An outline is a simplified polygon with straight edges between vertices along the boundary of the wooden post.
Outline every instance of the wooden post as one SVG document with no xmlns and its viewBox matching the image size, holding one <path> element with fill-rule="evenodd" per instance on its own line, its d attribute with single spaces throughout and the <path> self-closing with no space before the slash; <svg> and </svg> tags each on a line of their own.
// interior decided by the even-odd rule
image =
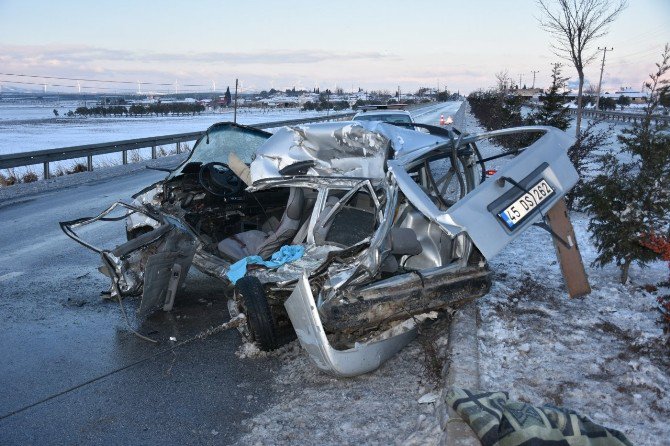
<svg viewBox="0 0 670 446">
<path fill-rule="evenodd" d="M 180 142 L 177 142 L 176 145 L 176 153 L 178 154 L 182 153 L 181 152 Z"/>
<path fill-rule="evenodd" d="M 591 292 L 591 290 L 580 253 L 572 224 L 569 217 L 565 200 L 561 199 L 547 212 L 546 217 L 549 225 L 554 232 L 563 240 L 567 242 L 570 247 L 567 247 L 560 242 L 554 239 L 554 244 L 560 266 L 569 295 L 573 298 L 585 296 Z"/>
<path fill-rule="evenodd" d="M 92 155 L 88 155 L 87 158 L 87 169 L 88 171 L 92 171 L 93 169 L 93 157 Z"/>
<path fill-rule="evenodd" d="M 43 175 L 44 179 L 49 179 L 50 177 L 49 166 L 49 162 L 47 161 L 46 160 L 43 164 Z"/>
<path fill-rule="evenodd" d="M 156 145 L 154 143 L 151 148 L 151 153 L 152 159 L 156 159 L 157 157 Z"/>
<path fill-rule="evenodd" d="M 122 164 L 125 165 L 128 163 L 127 150 L 123 150 L 122 153 Z"/>
</svg>

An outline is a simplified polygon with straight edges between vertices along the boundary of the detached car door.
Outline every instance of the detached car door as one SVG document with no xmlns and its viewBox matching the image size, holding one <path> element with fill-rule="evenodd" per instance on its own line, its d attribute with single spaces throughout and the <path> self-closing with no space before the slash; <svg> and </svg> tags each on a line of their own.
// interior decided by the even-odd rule
<svg viewBox="0 0 670 446">
<path fill-rule="evenodd" d="M 475 245 L 487 259 L 492 258 L 531 225 L 542 221 L 545 213 L 575 185 L 579 177 L 567 154 L 568 148 L 574 143 L 574 139 L 562 131 L 552 127 L 525 127 L 501 130 L 463 138 L 461 145 L 485 139 L 518 133 L 543 132 L 539 139 L 522 151 L 506 165 L 445 211 L 440 211 L 426 194 L 409 176 L 399 161 L 389 161 L 389 169 L 395 177 L 401 190 L 413 205 L 453 237 L 463 232 L 467 233 Z"/>
</svg>

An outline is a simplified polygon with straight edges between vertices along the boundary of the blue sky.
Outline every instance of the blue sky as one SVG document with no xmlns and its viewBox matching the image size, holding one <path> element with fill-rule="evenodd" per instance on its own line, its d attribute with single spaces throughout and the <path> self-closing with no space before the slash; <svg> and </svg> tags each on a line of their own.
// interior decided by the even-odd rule
<svg viewBox="0 0 670 446">
<path fill-rule="evenodd" d="M 0 72 L 7 73 L 140 82 L 145 83 L 179 83 L 181 90 L 204 90 L 215 81 L 217 88 L 233 84 L 237 76 L 244 89 L 335 87 L 395 90 L 412 91 L 421 86 L 447 85 L 450 90 L 468 91 L 495 84 L 494 73 L 506 69 L 515 80 L 522 74 L 522 84 L 532 84 L 532 70 L 539 70 L 537 86 L 547 85 L 551 62 L 559 60 L 550 50 L 550 37 L 539 26 L 536 18 L 539 13 L 534 0 L 350 1 L 257 1 L 70 1 L 0 0 Z M 630 4 L 605 38 L 595 44 L 615 48 L 607 60 L 604 83 L 610 89 L 626 86 L 639 87 L 653 67 L 665 42 L 670 42 L 670 0 L 630 0 Z M 16 80 L 70 84 L 74 82 L 0 76 L 0 83 Z M 587 79 L 597 83 L 599 62 L 588 67 Z M 120 85 L 81 82 L 84 88 L 102 87 L 116 88 Z M 574 70 L 566 67 L 564 74 L 576 78 Z M 169 88 L 145 85 L 144 91 Z"/>
</svg>

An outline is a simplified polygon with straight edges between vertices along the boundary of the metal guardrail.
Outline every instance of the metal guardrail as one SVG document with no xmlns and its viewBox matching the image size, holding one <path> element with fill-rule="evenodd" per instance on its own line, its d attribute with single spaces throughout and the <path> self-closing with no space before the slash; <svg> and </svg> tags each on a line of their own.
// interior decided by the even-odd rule
<svg viewBox="0 0 670 446">
<path fill-rule="evenodd" d="M 582 112 L 582 117 L 593 118 L 603 118 L 611 121 L 620 122 L 627 122 L 636 123 L 646 117 L 646 115 L 642 113 L 631 113 L 599 110 L 583 109 Z M 660 115 L 652 115 L 652 121 L 658 124 L 661 123 L 670 124 L 670 116 Z M 577 109 L 569 109 L 569 113 L 575 115 L 577 114 Z"/>
<path fill-rule="evenodd" d="M 50 176 L 49 166 L 51 162 L 85 157 L 87 161 L 87 170 L 93 171 L 93 156 L 111 153 L 122 152 L 123 165 L 128 163 L 127 151 L 151 147 L 152 160 L 157 158 L 157 147 L 176 143 L 176 152 L 181 154 L 181 143 L 185 142 L 194 141 L 201 137 L 205 131 L 196 132 L 184 133 L 101 143 L 51 149 L 29 152 L 21 152 L 12 154 L 0 155 L 0 169 L 43 164 L 43 178 L 47 180 Z M 344 120 L 353 117 L 355 113 L 345 113 L 333 115 L 262 123 L 250 125 L 252 127 L 263 129 L 317 122 Z"/>
</svg>

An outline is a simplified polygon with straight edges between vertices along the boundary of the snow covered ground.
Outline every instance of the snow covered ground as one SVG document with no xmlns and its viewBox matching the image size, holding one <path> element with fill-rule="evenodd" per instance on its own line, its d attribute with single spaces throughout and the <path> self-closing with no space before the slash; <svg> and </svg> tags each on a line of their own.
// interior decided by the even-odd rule
<svg viewBox="0 0 670 446">
<path fill-rule="evenodd" d="M 440 386 L 439 375 L 433 368 L 431 344 L 416 340 L 372 373 L 348 379 L 332 377 L 317 370 L 296 341 L 269 355 L 278 355 L 283 364 L 270 386 L 283 397 L 281 402 L 244 423 L 249 432 L 235 444 L 241 445 L 294 444 L 347 445 L 364 444 L 377 445 L 400 444 L 415 444 L 420 445 L 437 444 L 440 432 L 433 403 L 418 403 L 422 396 L 429 400 Z M 427 328 L 422 336 L 424 341 L 445 332 L 447 328 L 443 322 L 439 322 L 433 327 Z M 245 344 L 237 356 L 248 356 L 249 345 Z M 438 341 L 441 346 L 447 341 L 445 336 Z M 252 353 L 246 360 L 253 360 L 256 354 Z"/>
<path fill-rule="evenodd" d="M 200 131 L 217 122 L 234 120 L 232 109 L 220 113 L 209 112 L 193 116 L 137 117 L 107 117 L 69 118 L 62 115 L 76 108 L 76 103 L 61 107 L 13 104 L 0 104 L 0 154 L 23 152 L 106 142 L 179 133 Z M 305 111 L 298 109 L 245 109 L 238 109 L 238 123 L 251 124 L 290 119 L 297 119 L 325 115 L 327 112 Z M 59 111 L 60 117 L 56 118 L 53 113 L 54 107 Z"/>
<path fill-rule="evenodd" d="M 618 284 L 619 272 L 613 264 L 602 269 L 589 267 L 597 254 L 587 231 L 588 215 L 572 212 L 571 217 L 593 291 L 588 297 L 571 300 L 566 293 L 550 236 L 540 228 L 531 228 L 490 262 L 494 285 L 488 295 L 478 300 L 481 389 L 509 391 L 511 397 L 537 405 L 552 404 L 577 410 L 596 422 L 623 431 L 634 444 L 670 444 L 670 360 L 659 312 L 656 308 L 656 292 L 645 291 L 668 278 L 668 265 L 663 262 L 654 262 L 647 268 L 631 267 L 629 284 Z M 472 115 L 467 114 L 468 132 L 482 131 Z M 490 143 L 479 146 L 486 156 L 501 150 Z M 614 131 L 609 139 L 609 148 L 615 148 L 616 134 L 623 126 L 613 126 Z M 506 161 L 495 160 L 490 167 L 499 166 Z M 604 129 L 610 124 L 600 123 L 597 128 Z M 567 132 L 574 132 L 574 124 Z"/>
<path fill-rule="evenodd" d="M 538 227 L 530 229 L 491 262 L 494 284 L 490 293 L 478 301 L 480 316 L 479 334 L 481 383 L 484 390 L 508 390 L 513 398 L 539 405 L 548 403 L 577 410 L 601 424 L 621 430 L 636 444 L 670 444 L 670 428 L 667 422 L 670 412 L 670 362 L 654 293 L 645 291 L 645 285 L 654 285 L 668 277 L 668 269 L 665 263 L 657 262 L 644 269 L 631 267 L 631 282 L 625 286 L 618 283 L 618 268 L 611 266 L 601 269 L 588 267 L 597 254 L 590 241 L 587 229 L 588 217 L 577 212 L 572 219 L 593 292 L 589 296 L 579 299 L 570 299 L 565 291 L 550 236 Z"/>
</svg>

